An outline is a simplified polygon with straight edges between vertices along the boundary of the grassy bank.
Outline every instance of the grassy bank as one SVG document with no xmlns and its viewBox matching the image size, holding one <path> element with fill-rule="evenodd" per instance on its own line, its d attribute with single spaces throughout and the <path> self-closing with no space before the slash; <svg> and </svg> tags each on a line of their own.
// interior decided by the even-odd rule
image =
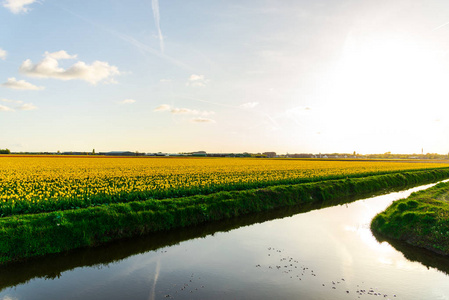
<svg viewBox="0 0 449 300">
<path fill-rule="evenodd" d="M 314 202 L 318 203 L 355 195 L 378 192 L 386 189 L 441 180 L 449 177 L 449 169 L 439 169 L 372 176 L 361 178 L 353 178 L 292 185 L 284 185 L 239 191 L 220 192 L 208 195 L 199 195 L 170 199 L 138 201 L 125 203 L 104 204 L 100 206 L 45 213 L 16 215 L 0 219 L 0 263 L 4 263 L 41 255 L 61 252 L 76 248 L 96 245 L 117 239 L 176 228 L 268 210 L 280 207 Z"/>
<path fill-rule="evenodd" d="M 449 182 L 441 183 L 429 189 L 414 193 L 407 198 L 396 201 L 383 212 L 377 215 L 373 220 L 371 224 L 372 230 L 379 235 L 394 239 L 405 241 L 412 245 L 428 249 L 441 254 L 449 255 Z"/>
<path fill-rule="evenodd" d="M 183 197 L 212 194 L 217 192 L 256 189 L 277 185 L 286 185 L 379 175 L 439 168 L 448 168 L 448 164 L 418 161 L 412 162 L 406 161 L 336 160 L 271 159 L 221 158 L 120 158 L 92 157 L 88 158 L 76 157 L 47 157 L 0 157 L 0 217 L 37 213 L 45 213 L 98 206 L 108 204 Z"/>
</svg>

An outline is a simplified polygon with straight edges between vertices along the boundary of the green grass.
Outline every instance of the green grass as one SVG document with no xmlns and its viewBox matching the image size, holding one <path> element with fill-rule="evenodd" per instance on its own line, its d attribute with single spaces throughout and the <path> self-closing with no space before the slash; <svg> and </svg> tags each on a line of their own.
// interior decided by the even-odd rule
<svg viewBox="0 0 449 300">
<path fill-rule="evenodd" d="M 441 183 L 431 188 L 423 191 L 414 193 L 407 198 L 396 201 L 383 212 L 379 214 L 372 220 L 371 227 L 374 232 L 381 236 L 405 241 L 410 244 L 428 249 L 442 254 L 449 255 L 449 183 Z"/>
<path fill-rule="evenodd" d="M 372 176 L 361 178 L 352 178 L 291 185 L 285 185 L 238 191 L 223 191 L 207 195 L 198 195 L 169 199 L 137 201 L 125 203 L 114 203 L 91 207 L 44 213 L 16 215 L 0 218 L 0 263 L 22 260 L 31 257 L 62 252 L 81 247 L 93 246 L 121 238 L 135 236 L 229 218 L 256 212 L 265 211 L 280 207 L 317 203 L 364 194 L 377 192 L 390 188 L 395 188 L 440 180 L 449 177 L 449 169 L 437 169 L 421 171 Z"/>
</svg>

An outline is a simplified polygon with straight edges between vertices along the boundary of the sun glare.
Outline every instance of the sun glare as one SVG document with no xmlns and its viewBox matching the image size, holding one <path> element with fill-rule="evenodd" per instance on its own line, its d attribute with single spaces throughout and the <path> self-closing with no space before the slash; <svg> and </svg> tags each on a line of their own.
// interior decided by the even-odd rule
<svg viewBox="0 0 449 300">
<path fill-rule="evenodd" d="M 391 106 L 397 103 L 401 105 L 405 102 L 409 105 L 417 105 L 424 102 L 429 97 L 441 95 L 444 80 L 447 76 L 438 60 L 439 53 L 429 48 L 426 44 L 415 41 L 410 41 L 391 38 L 375 38 L 367 40 L 356 40 L 349 38 L 345 47 L 337 71 L 338 78 L 337 83 L 341 93 L 350 101 L 359 102 L 362 98 L 375 100 L 376 102 L 387 103 Z"/>
<path fill-rule="evenodd" d="M 447 89 L 448 73 L 444 68 L 444 55 L 431 47 L 429 42 L 422 40 L 401 39 L 396 37 L 366 37 L 362 38 L 348 37 L 339 59 L 332 73 L 330 86 L 328 90 L 325 110 L 327 113 L 323 119 L 328 120 L 328 134 L 340 137 L 340 141 L 336 139 L 331 142 L 348 144 L 348 140 L 358 135 L 360 144 L 365 143 L 371 145 L 372 151 L 417 151 L 423 147 L 428 147 L 435 134 L 441 135 L 444 128 L 445 118 L 440 116 L 440 112 L 449 108 L 446 103 L 449 96 Z M 382 142 L 384 148 L 380 149 L 374 147 L 376 139 Z M 422 141 L 416 141 L 414 136 L 418 135 L 422 137 Z M 352 131 L 342 133 L 343 127 Z M 400 143 L 400 147 L 394 149 L 394 145 Z M 398 137 L 404 139 L 399 142 Z M 435 138 L 433 143 L 439 139 Z"/>
</svg>

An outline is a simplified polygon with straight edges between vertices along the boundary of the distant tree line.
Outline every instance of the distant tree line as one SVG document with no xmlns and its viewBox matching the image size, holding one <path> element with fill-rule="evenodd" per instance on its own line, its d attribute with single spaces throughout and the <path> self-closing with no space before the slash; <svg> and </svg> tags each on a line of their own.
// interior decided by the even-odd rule
<svg viewBox="0 0 449 300">
<path fill-rule="evenodd" d="M 449 152 L 446 156 L 446 154 L 431 153 L 423 154 L 396 154 L 389 152 L 387 152 L 383 154 L 373 154 L 361 155 L 361 157 L 363 157 L 371 159 L 449 159 Z"/>
<path fill-rule="evenodd" d="M 0 149 L 0 154 L 10 154 L 11 153 L 9 149 Z"/>
</svg>

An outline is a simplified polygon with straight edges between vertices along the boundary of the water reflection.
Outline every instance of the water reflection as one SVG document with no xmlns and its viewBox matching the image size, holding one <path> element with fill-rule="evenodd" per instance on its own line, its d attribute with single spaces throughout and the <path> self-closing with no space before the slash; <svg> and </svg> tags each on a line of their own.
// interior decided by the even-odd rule
<svg viewBox="0 0 449 300">
<path fill-rule="evenodd" d="M 287 207 L 267 212 L 263 212 L 240 217 L 236 219 L 229 219 L 176 230 L 155 233 L 150 235 L 112 242 L 98 247 L 78 249 L 66 253 L 50 255 L 29 260 L 29 261 L 10 264 L 4 266 L 0 266 L 0 290 L 9 287 L 25 283 L 34 278 L 56 279 L 60 277 L 62 272 L 74 269 L 80 267 L 95 267 L 99 268 L 104 267 L 112 263 L 116 263 L 130 256 L 144 253 L 171 246 L 176 245 L 184 241 L 213 235 L 218 232 L 226 232 L 241 227 L 276 219 L 283 218 L 310 211 L 336 205 L 343 202 L 351 202 L 356 200 L 356 198 L 349 198 L 341 201 L 330 201 L 323 203 L 308 204 L 300 207 Z"/>
<path fill-rule="evenodd" d="M 156 264 L 155 273 L 153 281 L 154 281 L 153 284 L 151 291 L 150 297 L 149 298 L 150 300 L 154 300 L 155 299 L 156 289 L 156 285 L 159 277 L 160 271 L 160 260 L 158 260 Z"/>
<path fill-rule="evenodd" d="M 383 244 L 387 243 L 393 247 L 396 250 L 402 253 L 406 259 L 412 262 L 418 262 L 427 267 L 428 268 L 433 268 L 449 276 L 449 256 L 440 255 L 426 249 L 416 247 L 408 244 L 402 241 L 395 240 L 384 237 L 374 234 L 378 242 Z"/>
</svg>

